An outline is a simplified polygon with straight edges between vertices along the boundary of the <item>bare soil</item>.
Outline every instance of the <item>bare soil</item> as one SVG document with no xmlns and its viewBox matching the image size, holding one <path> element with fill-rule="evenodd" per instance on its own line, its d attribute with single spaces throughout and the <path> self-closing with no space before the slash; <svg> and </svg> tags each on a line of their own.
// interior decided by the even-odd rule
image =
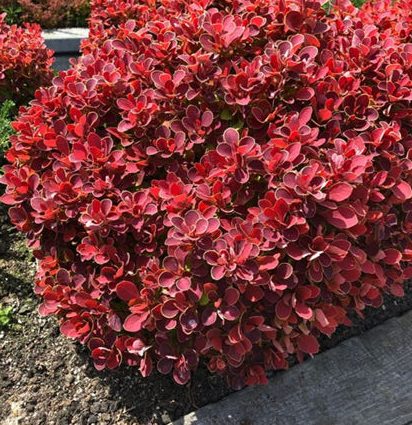
<svg viewBox="0 0 412 425">
<path fill-rule="evenodd" d="M 126 367 L 114 372 L 96 372 L 85 349 L 61 336 L 55 318 L 41 318 L 37 312 L 38 301 L 32 291 L 32 283 L 35 267 L 35 263 L 25 245 L 24 240 L 11 229 L 7 221 L 5 208 L 0 205 L 0 307 L 13 306 L 10 326 L 0 328 L 0 425 L 83 425 L 96 424 L 135 425 L 164 424 L 204 405 L 217 401 L 230 393 L 223 380 L 208 373 L 205 367 L 201 367 L 187 386 L 182 387 L 175 384 L 171 378 L 154 373 L 151 377 L 143 379 L 137 371 Z M 387 298 L 382 309 L 366 311 L 366 320 L 354 319 L 354 327 L 339 329 L 332 339 L 323 338 L 322 349 L 329 349 L 348 337 L 359 334 L 391 317 L 399 315 L 412 308 L 412 285 L 407 285 L 405 297 L 401 299 Z"/>
</svg>

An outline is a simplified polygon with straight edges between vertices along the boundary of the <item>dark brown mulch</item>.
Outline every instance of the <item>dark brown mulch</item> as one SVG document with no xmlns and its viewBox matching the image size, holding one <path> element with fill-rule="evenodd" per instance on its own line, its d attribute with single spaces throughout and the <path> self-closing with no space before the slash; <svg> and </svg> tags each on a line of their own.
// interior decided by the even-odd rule
<svg viewBox="0 0 412 425">
<path fill-rule="evenodd" d="M 11 230 L 5 218 L 5 209 L 0 206 L 0 307 L 12 306 L 11 325 L 5 329 L 0 329 L 0 425 L 17 425 L 113 424 L 117 425 L 152 424 L 162 424 L 179 417 L 203 405 L 217 401 L 230 392 L 221 378 L 211 375 L 202 367 L 194 376 L 190 385 L 184 387 L 176 386 L 170 378 L 156 374 L 144 380 L 135 369 L 124 369 L 112 372 L 97 372 L 91 364 L 85 349 L 59 335 L 58 327 L 54 319 L 39 317 L 36 310 L 38 303 L 31 289 L 35 265 L 25 246 L 24 241 Z M 402 299 L 387 298 L 382 309 L 367 312 L 367 319 L 363 321 L 355 319 L 353 328 L 341 328 L 332 339 L 323 338 L 322 349 L 328 349 L 348 337 L 359 334 L 391 317 L 401 314 L 412 307 L 412 288 L 409 284 L 406 296 Z"/>
</svg>

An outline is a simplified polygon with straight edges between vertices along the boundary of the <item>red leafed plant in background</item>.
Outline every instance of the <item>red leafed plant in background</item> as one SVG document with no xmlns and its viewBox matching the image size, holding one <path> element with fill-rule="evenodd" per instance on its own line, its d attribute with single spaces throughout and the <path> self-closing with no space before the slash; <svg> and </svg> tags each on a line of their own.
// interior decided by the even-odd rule
<svg viewBox="0 0 412 425">
<path fill-rule="evenodd" d="M 110 25 L 108 16 L 85 47 L 77 66 L 55 78 L 51 88 L 38 90 L 35 101 L 19 115 L 2 182 L 7 186 L 2 201 L 10 205 L 10 220 L 27 235 L 39 263 L 35 291 L 42 297 L 41 314 L 58 316 L 62 333 L 87 345 L 98 370 L 125 364 L 138 367 L 145 377 L 155 368 L 184 385 L 201 359 L 207 362 L 210 371 L 224 374 L 233 387 L 266 382 L 266 370 L 287 367 L 288 356 L 295 355 L 300 360 L 319 351 L 318 336 L 332 334 L 340 324 L 350 324 L 346 313 L 381 306 L 383 293 L 403 295 L 402 283 L 411 276 L 412 239 L 412 139 L 411 135 L 412 51 L 410 19 L 397 8 L 391 9 L 403 31 L 379 21 L 363 24 L 355 7 L 342 2 L 328 16 L 319 2 L 258 0 L 215 2 L 208 0 L 164 2 L 147 3 L 138 18 Z M 117 12 L 130 3 L 119 0 Z"/>
<path fill-rule="evenodd" d="M 1 0 L 5 8 L 17 9 L 18 13 L 18 20 L 25 22 L 34 22 L 38 23 L 44 28 L 51 28 L 77 26 L 84 26 L 89 12 L 89 0 L 72 0 L 68 1 L 58 0 Z"/>
<path fill-rule="evenodd" d="M 46 48 L 41 33 L 41 28 L 36 24 L 27 24 L 23 27 L 19 27 L 15 25 L 8 26 L 5 21 L 6 14 L 0 14 L 0 104 L 7 99 L 11 99 L 17 104 L 22 104 L 32 99 L 35 90 L 41 86 L 50 84 L 53 74 L 51 67 L 53 62 L 52 55 L 52 51 Z"/>
</svg>

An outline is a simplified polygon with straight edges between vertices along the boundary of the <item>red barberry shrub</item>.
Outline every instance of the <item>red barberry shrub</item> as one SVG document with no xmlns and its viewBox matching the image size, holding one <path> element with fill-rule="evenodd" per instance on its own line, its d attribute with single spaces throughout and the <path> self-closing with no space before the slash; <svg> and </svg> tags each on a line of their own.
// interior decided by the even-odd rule
<svg viewBox="0 0 412 425">
<path fill-rule="evenodd" d="M 207 361 L 210 371 L 225 374 L 233 387 L 266 382 L 266 370 L 286 367 L 289 354 L 301 359 L 318 351 L 320 334 L 331 335 L 340 324 L 349 324 L 348 311 L 362 312 L 366 306 L 380 307 L 383 293 L 403 295 L 402 283 L 411 276 L 412 238 L 412 165 L 411 156 L 412 44 L 397 31 L 362 22 L 353 7 L 342 3 L 328 16 L 318 1 L 190 1 L 163 2 L 145 23 L 127 19 L 109 36 L 102 30 L 100 43 L 93 40 L 75 67 L 55 78 L 52 87 L 39 90 L 34 101 L 19 116 L 2 182 L 7 186 L 2 201 L 10 205 L 10 219 L 28 238 L 39 263 L 35 291 L 42 297 L 41 314 L 58 316 L 63 334 L 89 346 L 97 369 L 114 368 L 121 364 L 136 365 L 145 377 L 155 368 L 184 385 L 201 358 Z"/>
<path fill-rule="evenodd" d="M 86 20 L 89 13 L 89 0 L 72 0 L 68 1 L 60 0 L 14 0 L 14 3 L 17 3 L 21 11 L 20 14 L 20 20 L 39 23 L 44 28 L 52 28 L 74 26 L 82 26 L 86 24 Z"/>
<path fill-rule="evenodd" d="M 27 24 L 23 27 L 19 27 L 15 25 L 8 26 L 5 21 L 6 15 L 0 13 L 0 104 L 8 99 L 12 99 L 16 104 L 21 104 L 26 102 L 32 98 L 35 91 L 39 86 L 50 84 L 53 76 L 51 67 L 53 62 L 52 58 L 53 54 L 51 50 L 47 49 L 41 34 L 41 28 L 36 24 Z"/>
</svg>

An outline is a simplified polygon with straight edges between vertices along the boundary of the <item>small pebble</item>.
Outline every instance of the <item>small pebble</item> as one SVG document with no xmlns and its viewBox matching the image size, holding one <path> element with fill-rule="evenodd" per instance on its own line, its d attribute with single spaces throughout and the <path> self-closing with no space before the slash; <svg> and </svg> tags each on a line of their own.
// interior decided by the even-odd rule
<svg viewBox="0 0 412 425">
<path fill-rule="evenodd" d="M 162 412 L 161 418 L 164 424 L 169 424 L 171 421 L 171 419 L 168 412 L 164 412 L 163 414 Z"/>
<path fill-rule="evenodd" d="M 96 415 L 92 415 L 88 417 L 87 422 L 88 425 L 95 424 L 98 422 L 98 419 Z"/>
</svg>

